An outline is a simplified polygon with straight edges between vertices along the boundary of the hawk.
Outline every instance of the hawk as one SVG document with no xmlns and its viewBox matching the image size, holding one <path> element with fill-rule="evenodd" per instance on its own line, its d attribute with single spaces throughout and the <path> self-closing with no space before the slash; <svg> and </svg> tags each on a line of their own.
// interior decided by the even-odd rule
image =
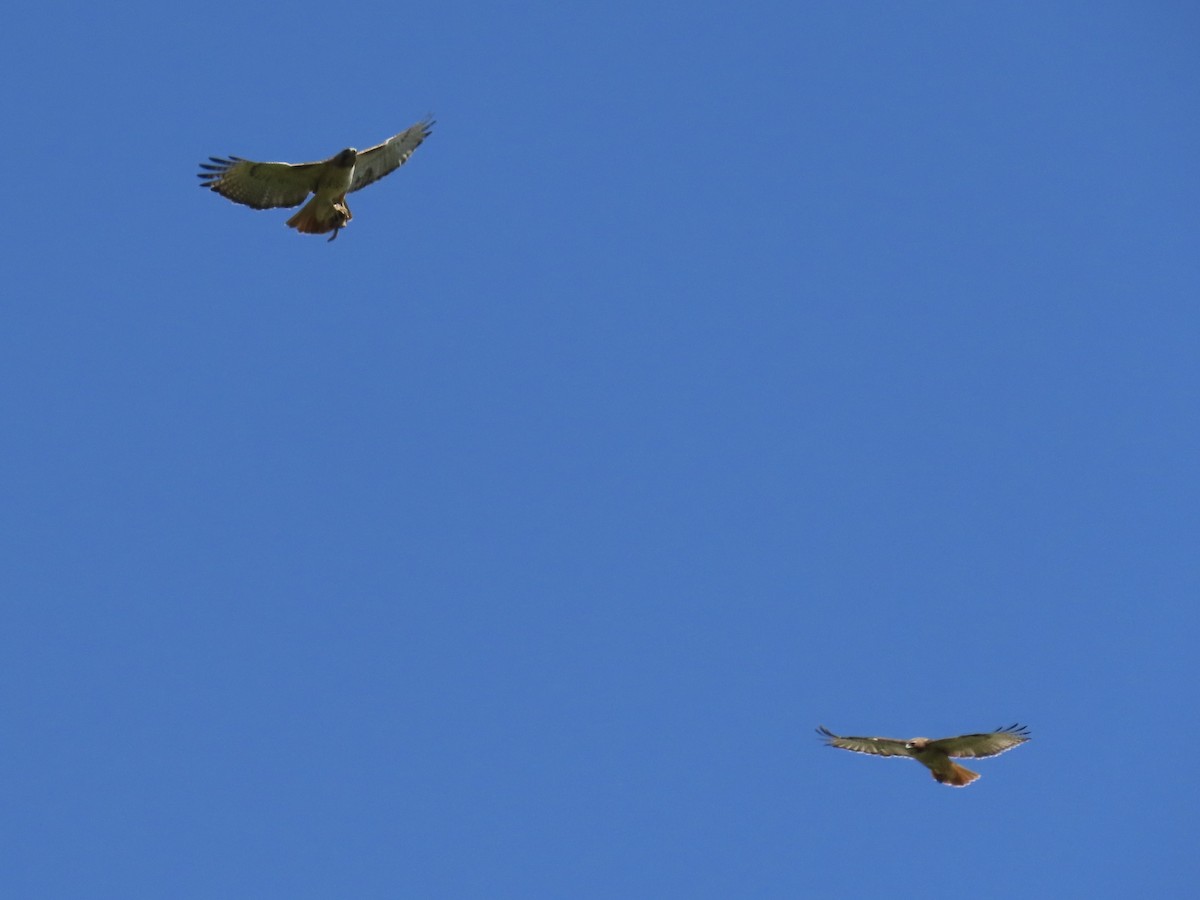
<svg viewBox="0 0 1200 900">
<path fill-rule="evenodd" d="M 389 174 L 407 161 L 415 150 L 431 132 L 434 120 L 426 119 L 381 143 L 361 152 L 349 147 L 324 161 L 307 163 L 255 162 L 233 156 L 226 158 L 210 157 L 210 163 L 201 163 L 201 187 L 208 188 L 235 202 L 257 209 L 296 207 L 312 194 L 312 199 L 286 222 L 301 233 L 322 234 L 332 231 L 331 242 L 353 216 L 345 201 L 346 194 L 359 190 Z"/>
<path fill-rule="evenodd" d="M 1029 730 L 1024 726 L 1014 724 L 988 733 L 970 734 L 938 739 L 920 737 L 904 740 L 876 737 L 841 737 L 820 725 L 817 730 L 828 746 L 868 754 L 913 758 L 930 769 L 934 779 L 941 783 L 961 788 L 980 778 L 979 774 L 953 762 L 949 757 L 992 757 L 1013 748 L 1029 740 Z"/>
</svg>

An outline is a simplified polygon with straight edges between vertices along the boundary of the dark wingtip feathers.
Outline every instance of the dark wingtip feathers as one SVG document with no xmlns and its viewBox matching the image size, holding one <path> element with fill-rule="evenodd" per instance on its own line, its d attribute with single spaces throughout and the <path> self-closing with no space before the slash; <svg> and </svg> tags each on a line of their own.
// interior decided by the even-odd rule
<svg viewBox="0 0 1200 900">
<path fill-rule="evenodd" d="M 224 158 L 209 156 L 209 162 L 202 162 L 198 165 L 203 170 L 196 176 L 202 180 L 200 187 L 216 190 L 215 184 L 232 166 L 241 161 L 241 157 L 231 156 Z"/>
<path fill-rule="evenodd" d="M 1012 734 L 1025 739 L 1029 739 L 1031 735 L 1030 729 L 1026 726 L 1016 723 L 1012 724 L 1012 725 L 995 729 L 996 732 Z"/>
</svg>

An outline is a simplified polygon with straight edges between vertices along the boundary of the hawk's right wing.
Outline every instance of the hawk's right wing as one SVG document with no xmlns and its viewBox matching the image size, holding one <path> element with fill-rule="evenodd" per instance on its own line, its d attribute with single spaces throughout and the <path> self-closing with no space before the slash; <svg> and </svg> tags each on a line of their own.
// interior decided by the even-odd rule
<svg viewBox="0 0 1200 900">
<path fill-rule="evenodd" d="M 931 741 L 929 746 L 940 750 L 952 757 L 990 757 L 1011 749 L 1029 740 L 1029 728 L 1017 724 L 1000 728 L 992 732 L 964 735 Z"/>
<path fill-rule="evenodd" d="M 434 121 L 429 118 L 414 125 L 384 142 L 359 153 L 356 160 L 353 177 L 349 192 L 357 191 L 389 174 L 407 161 L 415 150 L 431 132 Z"/>
</svg>

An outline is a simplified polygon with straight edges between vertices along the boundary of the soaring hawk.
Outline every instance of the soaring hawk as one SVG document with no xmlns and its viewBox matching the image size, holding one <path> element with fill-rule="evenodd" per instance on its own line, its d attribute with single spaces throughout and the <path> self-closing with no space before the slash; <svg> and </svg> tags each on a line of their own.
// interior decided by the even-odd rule
<svg viewBox="0 0 1200 900">
<path fill-rule="evenodd" d="M 820 725 L 817 730 L 828 746 L 868 754 L 913 758 L 930 769 L 935 781 L 957 787 L 965 786 L 980 778 L 979 774 L 953 762 L 949 757 L 988 757 L 1000 754 L 1029 740 L 1029 730 L 1023 726 L 1016 724 L 988 733 L 971 734 L 932 740 L 921 736 L 907 741 L 880 737 L 841 737 Z"/>
<path fill-rule="evenodd" d="M 331 242 L 353 216 L 345 201 L 346 194 L 360 189 L 389 174 L 407 161 L 414 151 L 431 132 L 433 119 L 426 119 L 385 141 L 361 152 L 349 147 L 324 161 L 298 164 L 279 162 L 255 162 L 232 156 L 227 158 L 210 157 L 210 163 L 201 163 L 201 186 L 210 189 L 235 202 L 259 209 L 298 206 L 312 193 L 312 199 L 287 221 L 287 225 L 303 233 L 320 234 L 332 231 Z"/>
</svg>

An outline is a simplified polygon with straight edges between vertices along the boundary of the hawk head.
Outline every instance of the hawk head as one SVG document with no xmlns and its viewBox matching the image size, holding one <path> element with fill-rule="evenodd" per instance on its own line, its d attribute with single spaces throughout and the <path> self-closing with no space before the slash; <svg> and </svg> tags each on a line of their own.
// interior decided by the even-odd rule
<svg viewBox="0 0 1200 900">
<path fill-rule="evenodd" d="M 905 742 L 906 749 L 919 751 L 924 750 L 931 740 L 924 737 L 917 737 Z"/>
<path fill-rule="evenodd" d="M 338 154 L 334 159 L 334 164 L 339 167 L 343 167 L 347 168 L 353 166 L 356 160 L 357 154 L 357 150 L 353 148 L 346 148 Z"/>
</svg>

